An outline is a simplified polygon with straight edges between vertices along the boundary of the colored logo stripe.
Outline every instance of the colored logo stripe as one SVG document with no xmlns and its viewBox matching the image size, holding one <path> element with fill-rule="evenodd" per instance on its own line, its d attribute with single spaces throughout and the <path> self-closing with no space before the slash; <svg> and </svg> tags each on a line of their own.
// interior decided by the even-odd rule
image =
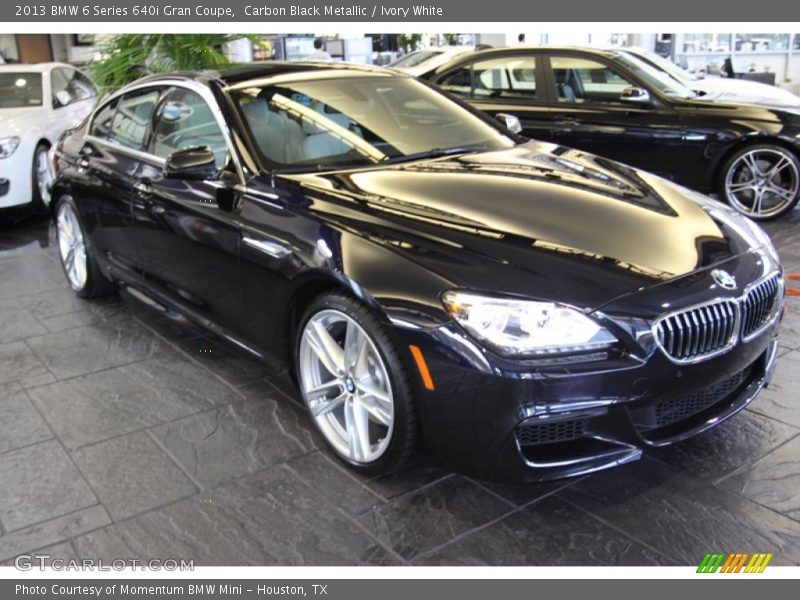
<svg viewBox="0 0 800 600">
<path fill-rule="evenodd" d="M 731 553 L 707 553 L 698 567 L 696 572 L 701 573 L 737 573 L 741 572 L 748 573 L 763 573 L 773 556 L 771 553 Z"/>
</svg>

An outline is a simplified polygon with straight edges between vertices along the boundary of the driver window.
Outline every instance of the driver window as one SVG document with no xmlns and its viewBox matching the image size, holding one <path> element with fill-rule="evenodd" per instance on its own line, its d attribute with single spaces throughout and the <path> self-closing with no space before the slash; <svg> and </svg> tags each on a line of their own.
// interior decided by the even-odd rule
<svg viewBox="0 0 800 600">
<path fill-rule="evenodd" d="M 217 121 L 209 106 L 201 96 L 191 90 L 175 87 L 164 99 L 157 108 L 155 124 L 151 141 L 151 153 L 165 159 L 175 151 L 207 146 L 214 152 L 218 169 L 223 168 L 228 160 L 228 149 L 226 141 Z"/>
<path fill-rule="evenodd" d="M 600 62 L 578 57 L 555 56 L 550 58 L 550 62 L 556 85 L 556 89 L 559 102 L 568 103 L 587 103 L 592 102 L 619 103 L 621 95 L 624 89 L 635 84 L 612 68 Z"/>
<path fill-rule="evenodd" d="M 59 92 L 66 91 L 69 95 L 70 100 L 69 104 L 93 98 L 95 95 L 95 90 L 93 85 L 87 77 L 75 69 L 57 68 L 51 72 L 52 103 L 54 108 L 60 108 L 64 106 L 57 98 Z"/>
</svg>

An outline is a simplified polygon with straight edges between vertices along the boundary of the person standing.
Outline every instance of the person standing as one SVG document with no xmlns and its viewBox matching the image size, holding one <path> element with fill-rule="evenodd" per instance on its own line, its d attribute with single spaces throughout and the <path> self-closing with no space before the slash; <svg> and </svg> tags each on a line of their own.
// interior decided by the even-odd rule
<svg viewBox="0 0 800 600">
<path fill-rule="evenodd" d="M 314 45 L 315 51 L 309 56 L 309 60 L 316 61 L 331 61 L 332 59 L 331 55 L 323 48 L 323 40 L 319 38 L 314 40 Z"/>
</svg>

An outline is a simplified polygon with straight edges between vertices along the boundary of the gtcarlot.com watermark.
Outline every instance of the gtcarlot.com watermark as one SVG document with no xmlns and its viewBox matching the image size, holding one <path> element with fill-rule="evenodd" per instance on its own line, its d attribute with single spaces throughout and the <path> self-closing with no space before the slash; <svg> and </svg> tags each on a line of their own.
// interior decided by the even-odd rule
<svg viewBox="0 0 800 600">
<path fill-rule="evenodd" d="M 53 558 L 48 554 L 26 554 L 15 557 L 14 566 L 21 571 L 41 570 L 70 571 L 114 571 L 137 570 L 194 571 L 194 561 L 181 559 L 152 559 L 148 560 L 130 559 L 115 559 L 108 561 L 100 559 L 65 559 Z"/>
</svg>

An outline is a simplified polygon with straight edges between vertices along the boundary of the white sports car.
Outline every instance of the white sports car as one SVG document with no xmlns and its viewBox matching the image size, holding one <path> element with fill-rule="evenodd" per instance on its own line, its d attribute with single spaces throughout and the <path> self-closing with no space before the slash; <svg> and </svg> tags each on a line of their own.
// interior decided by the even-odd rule
<svg viewBox="0 0 800 600">
<path fill-rule="evenodd" d="M 664 72 L 687 87 L 705 96 L 740 102 L 782 106 L 800 106 L 800 97 L 787 90 L 768 84 L 743 79 L 716 77 L 698 77 L 665 58 L 653 52 L 637 47 L 624 47 L 615 49 L 630 54 L 659 70 Z"/>
<path fill-rule="evenodd" d="M 52 177 L 48 156 L 48 152 L 63 131 L 81 121 L 91 111 L 96 93 L 94 86 L 88 77 L 71 65 L 60 63 L 8 64 L 0 66 L 0 209 L 25 206 L 40 208 L 48 204 L 50 199 L 49 187 Z"/>
</svg>

